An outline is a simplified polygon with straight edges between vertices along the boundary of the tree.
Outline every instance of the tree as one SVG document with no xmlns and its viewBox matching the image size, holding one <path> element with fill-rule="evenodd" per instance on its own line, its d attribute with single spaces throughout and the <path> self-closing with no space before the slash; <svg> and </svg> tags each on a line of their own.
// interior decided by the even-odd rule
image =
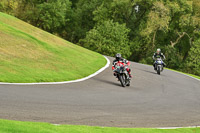
<svg viewBox="0 0 200 133">
<path fill-rule="evenodd" d="M 114 22 L 125 23 L 127 24 L 135 19 L 135 2 L 134 2 L 130 0 L 116 0 L 110 1 L 112 0 L 106 0 L 108 1 L 104 1 L 101 6 L 100 6 L 93 12 L 94 16 L 94 20 L 97 22 L 101 22 L 107 20 L 112 19 Z"/>
<path fill-rule="evenodd" d="M 96 23 L 95 22 L 93 19 L 94 15 L 93 16 L 93 11 L 99 6 L 101 5 L 104 0 L 79 0 L 76 4 L 75 9 L 74 7 L 72 14 L 73 12 L 72 21 L 66 26 L 68 26 L 67 28 L 68 36 L 66 38 L 70 40 L 75 43 L 78 43 L 80 39 L 86 38 L 85 37 L 86 33 L 94 27 Z"/>
<path fill-rule="evenodd" d="M 113 22 L 113 20 L 107 20 L 109 21 L 104 21 L 104 22 L 96 26 L 86 34 L 86 38 L 81 40 L 80 43 L 83 46 L 87 48 L 100 53 L 106 55 L 114 56 L 116 53 L 120 53 L 125 57 L 129 57 L 130 55 L 130 50 L 128 38 L 128 34 L 130 31 L 131 30 L 127 29 L 125 24 L 120 24 L 117 22 Z"/>
<path fill-rule="evenodd" d="M 37 26 L 42 28 L 43 29 L 52 33 L 60 32 L 62 27 L 64 27 L 65 24 L 67 20 L 66 18 L 66 14 L 71 8 L 71 2 L 68 0 L 59 0 L 55 1 L 45 2 L 41 4 L 40 3 L 37 7 L 38 11 L 36 22 L 35 20 Z"/>
<path fill-rule="evenodd" d="M 158 30 L 166 32 L 168 31 L 168 27 L 170 19 L 169 13 L 169 9 L 161 2 L 155 2 L 153 5 L 153 6 L 148 16 L 147 24 L 146 28 L 142 31 L 142 35 L 145 36 L 152 36 L 152 48 L 156 47 L 155 46 L 155 43 L 156 37 Z"/>
<path fill-rule="evenodd" d="M 196 41 L 195 42 L 193 46 L 190 50 L 189 55 L 187 62 L 186 69 L 188 71 L 191 73 L 198 75 L 200 75 L 200 39 Z"/>
<path fill-rule="evenodd" d="M 19 4 L 19 1 L 17 0 L 1 0 L 0 3 L 0 10 L 1 12 L 5 12 L 9 14 L 13 15 Z"/>
<path fill-rule="evenodd" d="M 47 31 L 51 33 L 55 33 L 62 32 L 63 28 L 67 21 L 69 21 L 67 17 L 66 17 L 68 12 L 69 13 L 71 9 L 71 2 L 68 0 L 27 0 L 23 0 L 19 6 L 21 6 L 20 7 L 17 14 L 16 15 L 20 18 L 27 21 L 32 24 Z M 25 12 L 23 11 L 21 10 L 25 10 Z"/>
<path fill-rule="evenodd" d="M 136 8 L 137 4 L 132 0 L 105 0 L 93 13 L 94 17 L 93 20 L 98 23 L 112 19 L 115 22 L 117 22 L 121 24 L 126 23 L 126 26 L 131 30 L 129 33 L 129 37 L 132 38 L 137 30 L 134 28 L 136 27 L 135 24 L 137 22 L 135 6 Z"/>
<path fill-rule="evenodd" d="M 180 64 L 183 64 L 188 56 L 188 53 L 192 45 L 194 39 L 196 35 L 194 33 L 195 29 L 195 25 L 193 21 L 193 2 L 188 0 L 184 0 L 180 1 L 178 0 L 174 0 L 176 1 L 170 2 L 168 0 L 167 4 L 170 9 L 170 15 L 172 19 L 171 20 L 169 26 L 169 32 L 167 36 L 170 45 L 175 48 L 178 53 L 179 51 L 180 61 L 181 59 Z"/>
</svg>

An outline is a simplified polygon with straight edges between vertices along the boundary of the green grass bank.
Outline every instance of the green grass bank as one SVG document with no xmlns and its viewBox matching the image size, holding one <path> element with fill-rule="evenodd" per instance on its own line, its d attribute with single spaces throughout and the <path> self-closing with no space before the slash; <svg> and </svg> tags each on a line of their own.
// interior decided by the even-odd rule
<svg viewBox="0 0 200 133">
<path fill-rule="evenodd" d="M 78 79 L 85 77 L 95 72 L 101 68 L 106 65 L 106 60 L 103 56 L 99 54 L 78 46 L 60 38 L 35 27 L 18 19 L 14 17 L 0 12 L 0 82 L 21 83 L 41 82 L 45 82 L 68 81 Z"/>
<path fill-rule="evenodd" d="M 47 123 L 26 122 L 16 121 L 4 120 L 0 120 L 0 133 L 36 133 L 34 132 L 41 133 L 200 133 L 200 128 L 189 128 L 169 129 L 160 129 L 142 128 L 126 128 L 106 127 L 99 127 L 85 126 L 65 125 L 54 125 Z"/>
</svg>

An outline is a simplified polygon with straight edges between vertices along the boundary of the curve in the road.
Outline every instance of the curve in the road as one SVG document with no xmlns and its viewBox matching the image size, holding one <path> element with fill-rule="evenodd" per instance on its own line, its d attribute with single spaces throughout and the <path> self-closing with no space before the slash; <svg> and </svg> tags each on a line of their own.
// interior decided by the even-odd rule
<svg viewBox="0 0 200 133">
<path fill-rule="evenodd" d="M 103 57 L 105 58 L 107 62 L 105 66 L 100 69 L 96 72 L 86 77 L 79 79 L 70 81 L 56 82 L 46 82 L 32 83 L 12 83 L 0 82 L 0 85 L 45 85 L 60 84 L 65 84 L 72 83 L 81 82 L 89 79 L 97 75 L 103 71 L 107 68 L 108 68 L 110 64 L 110 60 L 105 56 Z"/>
<path fill-rule="evenodd" d="M 193 126 L 200 125 L 200 82 L 191 78 L 169 70 L 165 70 L 160 76 L 153 71 L 153 67 L 132 62 L 131 65 L 133 78 L 130 87 L 123 88 L 113 75 L 111 69 L 107 69 L 101 73 L 94 77 L 84 81 L 70 84 L 44 85 L 0 85 L 0 119 L 6 119 L 28 121 L 48 122 L 58 124 L 88 125 L 99 126 L 133 127 L 174 127 Z"/>
</svg>

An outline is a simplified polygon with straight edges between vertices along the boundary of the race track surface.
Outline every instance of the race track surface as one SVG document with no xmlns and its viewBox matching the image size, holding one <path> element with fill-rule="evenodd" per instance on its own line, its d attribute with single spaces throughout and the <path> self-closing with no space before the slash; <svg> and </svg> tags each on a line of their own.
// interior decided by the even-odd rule
<svg viewBox="0 0 200 133">
<path fill-rule="evenodd" d="M 88 80 L 82 82 L 76 83 L 56 85 L 0 85 L 0 119 L 4 119 L 28 121 L 47 122 L 58 124 L 89 125 L 96 126 L 135 127 L 171 127 L 194 126 L 200 125 L 200 83 L 199 81 L 175 72 L 165 70 L 160 76 L 155 73 L 152 66 L 143 65 L 131 62 L 131 65 L 133 78 L 130 87 L 123 88 L 112 73 L 111 67 L 107 69 L 98 75 Z"/>
</svg>

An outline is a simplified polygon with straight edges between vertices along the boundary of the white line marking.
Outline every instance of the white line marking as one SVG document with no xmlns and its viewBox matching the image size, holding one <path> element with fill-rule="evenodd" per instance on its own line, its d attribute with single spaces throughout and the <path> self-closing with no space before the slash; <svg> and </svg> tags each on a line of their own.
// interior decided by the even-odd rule
<svg viewBox="0 0 200 133">
<path fill-rule="evenodd" d="M 97 75 L 103 71 L 107 68 L 108 68 L 110 64 L 110 60 L 105 56 L 104 57 L 107 61 L 107 63 L 104 67 L 100 69 L 96 72 L 84 78 L 70 81 L 56 82 L 46 82 L 32 83 L 12 83 L 0 82 L 0 85 L 44 85 L 59 84 L 65 84 L 79 82 L 84 81 L 93 77 Z"/>
<path fill-rule="evenodd" d="M 60 124 L 59 124 L 53 124 L 51 125 L 60 126 Z"/>
<path fill-rule="evenodd" d="M 188 128 L 199 128 L 200 126 L 191 126 L 187 127 L 168 127 L 154 128 L 151 129 L 161 129 L 165 130 L 166 129 L 175 129 Z M 53 124 L 51 125 L 59 126 L 62 124 Z M 104 128 L 106 127 L 102 127 L 100 128 Z M 87 125 L 86 124 L 86 126 L 87 126 Z"/>
<path fill-rule="evenodd" d="M 200 126 L 191 126 L 187 127 L 169 127 L 157 128 L 155 129 L 174 129 L 187 128 L 199 128 Z"/>
</svg>

